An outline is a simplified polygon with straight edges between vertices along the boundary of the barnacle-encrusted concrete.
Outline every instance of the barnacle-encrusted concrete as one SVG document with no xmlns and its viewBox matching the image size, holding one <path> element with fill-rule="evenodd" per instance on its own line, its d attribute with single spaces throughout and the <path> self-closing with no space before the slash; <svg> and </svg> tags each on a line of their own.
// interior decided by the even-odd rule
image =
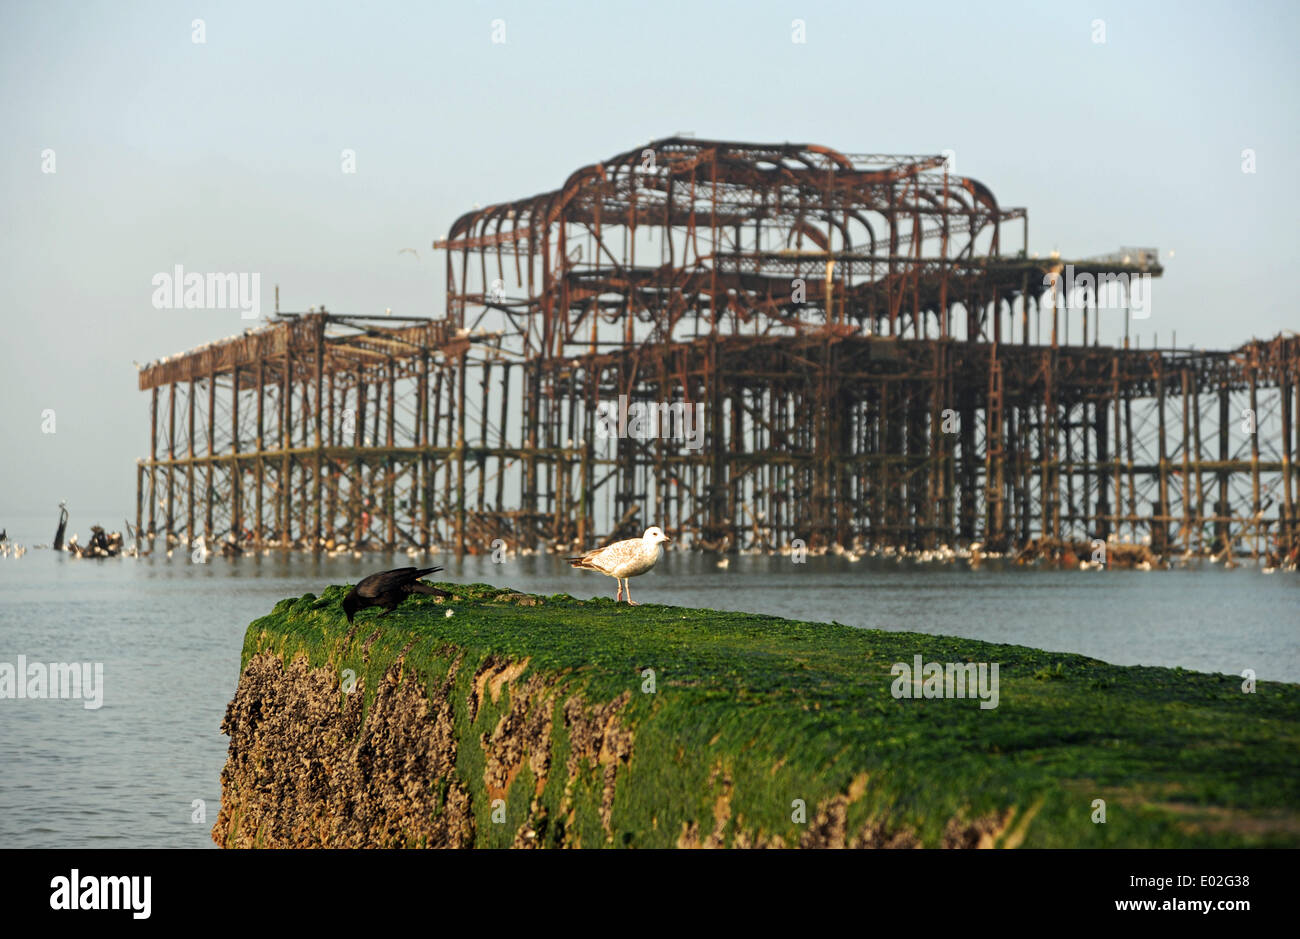
<svg viewBox="0 0 1300 939">
<path fill-rule="evenodd" d="M 339 610 L 343 587 L 283 602 L 247 630 L 240 681 L 221 729 L 231 737 L 214 840 L 230 847 L 596 847 L 945 847 L 1299 844 L 1298 686 L 1266 683 L 1245 694 L 1238 679 L 1163 669 L 1117 667 L 1077 656 L 908 633 L 883 632 L 733 613 L 526 596 L 482 585 L 442 585 L 456 593 L 448 603 L 417 597 L 381 621 L 366 612 L 351 629 Z M 978 699 L 895 699 L 890 665 L 920 654 L 926 662 L 999 662 L 1002 674 L 998 708 L 980 709 Z M 1106 823 L 1097 822 L 1097 799 L 1106 801 Z"/>
</svg>

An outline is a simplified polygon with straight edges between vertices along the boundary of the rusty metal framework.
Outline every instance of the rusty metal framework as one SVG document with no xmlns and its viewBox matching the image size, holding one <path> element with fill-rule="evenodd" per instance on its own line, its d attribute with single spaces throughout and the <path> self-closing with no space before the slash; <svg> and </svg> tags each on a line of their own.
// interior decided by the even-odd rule
<svg viewBox="0 0 1300 939">
<path fill-rule="evenodd" d="M 1131 348 L 1127 334 L 1140 282 L 1162 274 L 1154 248 L 1076 260 L 1028 257 L 1026 210 L 1002 208 L 982 183 L 948 173 L 943 156 L 852 155 L 810 145 L 764 145 L 671 137 L 578 170 L 554 191 L 464 214 L 434 246 L 447 252 L 444 319 L 287 314 L 245 334 L 142 367 L 138 385 L 151 393 L 151 453 L 138 467 L 137 529 L 175 539 L 320 549 L 407 548 L 467 552 L 589 544 L 657 524 L 691 546 L 777 549 L 791 544 L 925 548 L 975 541 L 1007 547 L 1037 538 L 1147 541 L 1155 551 L 1263 553 L 1300 546 L 1293 442 L 1300 437 L 1300 339 L 1293 334 L 1221 351 Z M 702 407 L 701 435 L 604 435 L 601 414 L 623 405 Z M 1099 344 L 1102 317 L 1125 324 L 1122 348 Z"/>
</svg>

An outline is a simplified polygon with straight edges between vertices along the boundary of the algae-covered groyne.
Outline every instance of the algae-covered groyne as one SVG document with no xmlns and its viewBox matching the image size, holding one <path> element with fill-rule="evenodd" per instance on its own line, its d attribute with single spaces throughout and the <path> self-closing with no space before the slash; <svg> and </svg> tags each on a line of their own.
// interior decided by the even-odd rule
<svg viewBox="0 0 1300 939">
<path fill-rule="evenodd" d="M 344 587 L 285 601 L 247 629 L 238 688 L 222 725 L 230 743 L 214 840 L 225 846 L 758 847 L 1040 847 L 1300 845 L 1300 686 L 1159 668 L 1129 667 L 1015 646 L 714 611 L 523 595 L 485 585 L 445 585 L 453 599 L 413 598 L 386 618 L 363 613 L 350 628 L 340 610 Z"/>
</svg>

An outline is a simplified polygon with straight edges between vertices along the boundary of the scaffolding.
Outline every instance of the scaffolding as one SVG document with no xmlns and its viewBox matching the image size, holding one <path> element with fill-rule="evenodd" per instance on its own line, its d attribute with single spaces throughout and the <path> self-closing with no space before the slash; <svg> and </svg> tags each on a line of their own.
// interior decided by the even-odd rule
<svg viewBox="0 0 1300 939">
<path fill-rule="evenodd" d="M 434 247 L 445 252 L 447 294 L 444 318 L 281 313 L 265 326 L 140 368 L 139 388 L 150 393 L 150 455 L 137 466 L 137 528 L 145 537 L 319 550 L 409 549 L 466 552 L 587 546 L 657 525 L 691 547 L 779 550 L 792 544 L 926 548 L 975 542 L 1003 549 L 1037 539 L 1134 541 L 1157 552 L 1270 554 L 1300 547 L 1293 440 L 1300 439 L 1300 338 L 1292 334 L 1223 351 L 1133 347 L 1130 322 L 1151 315 L 1150 281 L 1163 273 L 1153 247 L 1076 260 L 1029 257 L 1027 212 L 1000 206 L 987 186 L 950 172 L 944 156 L 846 155 L 825 147 L 667 138 L 576 171 L 555 191 L 466 213 Z M 1125 328 L 1121 347 L 1100 344 L 1102 319 Z"/>
</svg>

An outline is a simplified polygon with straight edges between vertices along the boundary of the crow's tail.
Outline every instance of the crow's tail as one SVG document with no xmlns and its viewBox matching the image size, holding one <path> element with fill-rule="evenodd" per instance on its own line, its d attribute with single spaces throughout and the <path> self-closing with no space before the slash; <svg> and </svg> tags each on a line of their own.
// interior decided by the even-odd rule
<svg viewBox="0 0 1300 939">
<path fill-rule="evenodd" d="M 438 588 L 418 582 L 415 582 L 410 585 L 410 592 L 414 593 L 427 594 L 445 598 L 450 598 L 451 594 Z"/>
</svg>

